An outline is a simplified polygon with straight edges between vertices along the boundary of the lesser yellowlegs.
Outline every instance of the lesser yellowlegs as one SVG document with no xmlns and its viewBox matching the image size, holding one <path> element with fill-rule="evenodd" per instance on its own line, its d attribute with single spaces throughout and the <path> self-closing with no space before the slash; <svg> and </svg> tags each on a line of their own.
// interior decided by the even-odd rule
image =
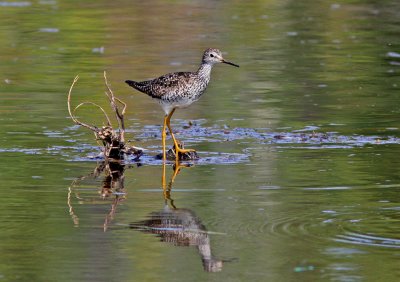
<svg viewBox="0 0 400 282">
<path fill-rule="evenodd" d="M 195 151 L 192 149 L 182 149 L 179 143 L 173 133 L 170 124 L 170 120 L 176 108 L 183 108 L 188 106 L 199 99 L 204 92 L 210 80 L 211 71 L 214 64 L 219 63 L 223 63 L 238 67 L 239 66 L 231 62 L 225 61 L 220 50 L 211 48 L 204 51 L 201 64 L 199 68 L 196 72 L 180 72 L 170 73 L 151 80 L 138 82 L 130 80 L 124 81 L 131 87 L 150 96 L 160 104 L 165 113 L 162 134 L 163 160 L 166 160 L 166 127 L 168 127 L 175 146 L 176 158 L 178 159 L 180 154 L 182 154 Z"/>
</svg>

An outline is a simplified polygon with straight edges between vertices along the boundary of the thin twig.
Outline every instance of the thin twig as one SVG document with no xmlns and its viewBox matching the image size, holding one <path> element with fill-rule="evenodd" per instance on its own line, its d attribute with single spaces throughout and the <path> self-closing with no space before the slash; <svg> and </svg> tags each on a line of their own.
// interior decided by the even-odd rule
<svg viewBox="0 0 400 282">
<path fill-rule="evenodd" d="M 119 110 L 115 102 L 115 98 L 116 99 L 120 100 L 114 96 L 113 92 L 110 87 L 107 79 L 106 72 L 105 70 L 104 72 L 104 76 L 105 84 L 107 88 L 108 92 L 107 90 L 106 94 L 109 99 L 111 105 L 117 116 L 118 121 L 123 119 L 124 110 L 122 114 L 119 113 Z"/>
<path fill-rule="evenodd" d="M 72 83 L 68 93 L 68 98 L 67 102 L 69 114 L 72 120 L 77 124 L 85 127 L 88 128 L 93 131 L 97 132 L 98 130 L 96 127 L 92 126 L 89 125 L 80 121 L 76 118 L 73 115 L 71 111 L 71 104 L 70 106 L 71 100 L 71 95 L 74 84 L 76 83 L 79 78 L 79 76 L 77 75 Z"/>
<path fill-rule="evenodd" d="M 116 116 L 118 123 L 121 118 L 118 111 L 118 107 L 116 106 L 115 99 L 114 95 L 110 87 L 106 76 L 106 72 L 104 70 L 104 79 L 106 87 L 107 87 L 107 91 L 105 93 L 109 100 L 110 104 L 116 115 Z"/>
<path fill-rule="evenodd" d="M 122 111 L 120 114 L 118 113 L 120 112 L 116 113 L 120 115 L 120 121 L 121 135 L 121 139 L 123 143 L 124 141 L 124 135 L 125 131 L 124 120 L 124 115 L 127 107 L 126 103 L 125 103 L 121 100 L 119 98 L 115 97 L 115 100 L 119 102 L 123 106 Z"/>
<path fill-rule="evenodd" d="M 124 115 L 125 114 L 126 108 L 127 107 L 126 103 L 125 103 L 121 100 L 119 98 L 115 97 L 116 100 L 123 105 L 122 114 L 121 112 L 122 119 Z"/>
<path fill-rule="evenodd" d="M 126 104 L 119 99 L 114 96 L 113 92 L 110 87 L 107 78 L 106 71 L 104 71 L 103 76 L 104 74 L 104 79 L 107 90 L 105 93 L 109 100 L 110 104 L 116 115 L 116 117 L 120 131 L 120 140 L 121 142 L 125 142 L 124 137 L 125 130 L 124 123 L 124 115 L 126 107 Z M 120 113 L 120 111 L 115 101 L 117 101 L 123 105 L 122 113 Z"/>
<path fill-rule="evenodd" d="M 68 187 L 67 204 L 69 209 L 69 213 L 75 226 L 79 226 L 79 218 L 74 212 L 71 202 L 72 186 Z"/>
<path fill-rule="evenodd" d="M 99 105 L 93 102 L 83 102 L 81 103 L 77 106 L 75 108 L 73 112 L 74 114 L 75 112 L 78 108 L 79 108 L 84 105 L 92 105 L 97 107 L 101 110 L 105 117 L 107 121 L 107 125 L 110 126 L 111 126 L 111 122 L 108 115 L 107 114 L 103 108 Z"/>
<path fill-rule="evenodd" d="M 114 219 L 118 204 L 125 198 L 123 197 L 118 196 L 120 195 L 116 195 L 111 206 L 111 208 L 110 212 L 106 215 L 105 220 L 103 226 L 103 231 L 106 232 L 110 223 Z"/>
</svg>

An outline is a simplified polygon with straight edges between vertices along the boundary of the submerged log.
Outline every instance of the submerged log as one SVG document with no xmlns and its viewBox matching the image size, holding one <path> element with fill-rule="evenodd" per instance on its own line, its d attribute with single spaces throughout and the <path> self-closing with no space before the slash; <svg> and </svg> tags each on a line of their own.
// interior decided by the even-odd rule
<svg viewBox="0 0 400 282">
<path fill-rule="evenodd" d="M 105 93 L 109 101 L 111 107 L 115 115 L 118 125 L 118 129 L 114 130 L 111 124 L 110 118 L 102 107 L 92 102 L 84 102 L 75 107 L 73 111 L 71 111 L 71 100 L 72 90 L 79 77 L 80 76 L 76 76 L 69 90 L 68 97 L 68 102 L 67 100 L 69 114 L 72 120 L 77 124 L 87 128 L 93 132 L 97 140 L 101 141 L 103 146 L 103 152 L 105 160 L 123 160 L 125 155 L 134 155 L 137 160 L 143 153 L 143 149 L 135 146 L 127 145 L 125 141 L 125 132 L 124 115 L 127 107 L 125 103 L 114 95 L 107 81 L 106 72 L 104 72 L 104 79 L 106 87 L 106 91 Z M 93 105 L 100 109 L 106 119 L 107 124 L 99 128 L 99 127 L 85 123 L 77 119 L 74 115 L 75 111 L 82 106 L 87 104 Z"/>
</svg>

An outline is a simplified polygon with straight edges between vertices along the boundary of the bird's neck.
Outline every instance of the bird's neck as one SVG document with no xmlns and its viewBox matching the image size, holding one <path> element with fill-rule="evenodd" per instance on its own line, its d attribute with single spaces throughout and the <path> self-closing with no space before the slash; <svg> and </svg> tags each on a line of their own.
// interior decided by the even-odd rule
<svg viewBox="0 0 400 282">
<path fill-rule="evenodd" d="M 211 72 L 213 65 L 208 63 L 203 62 L 200 66 L 197 72 L 200 78 L 203 79 L 208 82 L 210 79 Z"/>
</svg>

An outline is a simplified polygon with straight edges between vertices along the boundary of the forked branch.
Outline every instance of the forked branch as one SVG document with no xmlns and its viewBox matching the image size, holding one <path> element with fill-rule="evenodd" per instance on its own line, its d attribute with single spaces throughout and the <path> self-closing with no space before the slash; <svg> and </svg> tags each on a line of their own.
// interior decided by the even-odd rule
<svg viewBox="0 0 400 282">
<path fill-rule="evenodd" d="M 132 146 L 127 146 L 125 143 L 125 133 L 124 116 L 127 106 L 124 102 L 115 96 L 107 80 L 106 72 L 104 72 L 104 79 L 107 90 L 106 91 L 106 96 L 107 96 L 111 107 L 115 114 L 118 125 L 118 133 L 112 127 L 110 119 L 105 110 L 98 104 L 91 102 L 83 102 L 76 106 L 72 112 L 71 107 L 71 100 L 72 90 L 79 77 L 80 76 L 76 76 L 69 90 L 67 103 L 69 115 L 73 121 L 77 124 L 87 128 L 94 132 L 97 140 L 101 140 L 104 146 L 103 150 L 104 156 L 107 160 L 109 158 L 117 160 L 121 160 L 124 158 L 124 154 L 131 154 L 136 155 L 137 160 L 142 154 L 143 149 Z M 107 125 L 100 128 L 94 125 L 91 125 L 78 120 L 74 114 L 78 109 L 85 105 L 92 105 L 100 109 L 107 122 Z M 122 109 L 118 108 L 118 104 L 122 105 Z"/>
</svg>

